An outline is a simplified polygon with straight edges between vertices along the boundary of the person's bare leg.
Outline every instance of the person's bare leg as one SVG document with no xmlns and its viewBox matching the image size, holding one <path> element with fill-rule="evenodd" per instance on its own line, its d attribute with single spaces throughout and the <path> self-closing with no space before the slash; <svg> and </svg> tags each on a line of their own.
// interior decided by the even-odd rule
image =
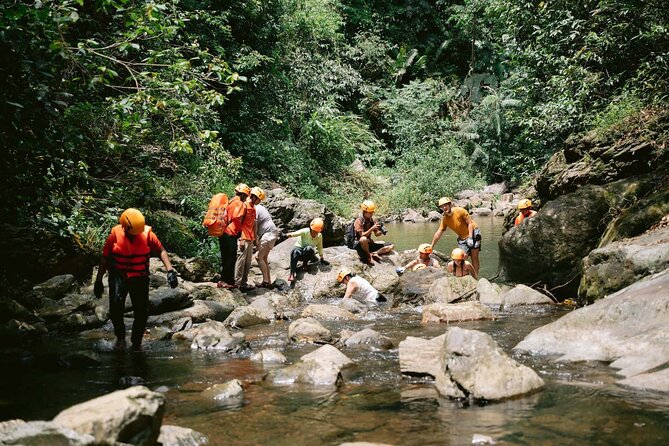
<svg viewBox="0 0 669 446">
<path fill-rule="evenodd" d="M 479 258 L 479 249 L 472 249 L 470 250 L 471 262 L 473 267 L 476 272 L 477 276 L 479 275 L 479 265 L 480 267 Z"/>
<path fill-rule="evenodd" d="M 391 244 L 386 246 L 385 246 L 376 251 L 377 254 L 382 255 L 387 254 L 393 251 L 394 247 L 395 246 Z"/>
<path fill-rule="evenodd" d="M 359 239 L 359 243 L 362 249 L 364 254 L 368 260 L 366 263 L 373 266 L 374 262 L 372 256 L 369 250 L 369 241 L 367 237 L 362 237 Z"/>
</svg>

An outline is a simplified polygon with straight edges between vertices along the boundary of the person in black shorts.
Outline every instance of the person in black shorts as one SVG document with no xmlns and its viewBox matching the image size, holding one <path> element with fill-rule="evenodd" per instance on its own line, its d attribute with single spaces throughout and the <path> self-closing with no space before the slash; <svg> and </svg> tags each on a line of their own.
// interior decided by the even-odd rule
<svg viewBox="0 0 669 446">
<path fill-rule="evenodd" d="M 361 205 L 362 215 L 357 218 L 354 222 L 354 228 L 356 240 L 353 247 L 358 253 L 362 262 L 371 266 L 376 261 L 380 261 L 380 255 L 386 254 L 392 252 L 394 245 L 380 240 L 375 242 L 372 238 L 373 235 L 378 236 L 386 233 L 381 223 L 374 221 L 373 215 L 376 210 L 376 206 L 372 200 L 365 200 Z"/>
</svg>

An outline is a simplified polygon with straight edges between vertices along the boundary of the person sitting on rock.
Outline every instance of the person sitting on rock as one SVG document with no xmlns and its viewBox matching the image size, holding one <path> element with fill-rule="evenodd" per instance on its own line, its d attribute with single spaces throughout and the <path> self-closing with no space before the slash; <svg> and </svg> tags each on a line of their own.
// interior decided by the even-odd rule
<svg viewBox="0 0 669 446">
<path fill-rule="evenodd" d="M 481 236 L 480 231 L 467 210 L 461 207 L 453 207 L 451 198 L 443 197 L 438 200 L 438 207 L 442 210 L 443 214 L 438 230 L 435 233 L 431 245 L 434 248 L 445 230 L 449 228 L 457 234 L 457 244 L 467 255 L 471 256 L 472 264 L 478 275 L 480 265 L 479 260 L 479 254 L 481 247 Z"/>
<path fill-rule="evenodd" d="M 418 248 L 418 258 L 413 260 L 407 264 L 404 268 L 404 270 L 416 270 L 421 269 L 427 267 L 434 267 L 438 268 L 440 266 L 438 261 L 431 257 L 433 250 L 431 245 L 426 243 L 422 243 Z"/>
<path fill-rule="evenodd" d="M 311 261 L 317 261 L 314 247 L 318 250 L 318 254 L 320 258 L 320 263 L 324 265 L 330 265 L 323 257 L 323 241 L 322 232 L 324 225 L 324 221 L 320 218 L 314 218 L 310 223 L 310 227 L 301 229 L 287 234 L 288 237 L 299 237 L 291 253 L 289 282 L 295 281 L 298 261 L 303 261 L 303 268 Z"/>
<path fill-rule="evenodd" d="M 465 260 L 466 256 L 465 252 L 461 248 L 456 248 L 451 252 L 451 257 L 452 261 L 447 264 L 447 271 L 457 277 L 471 276 L 475 279 L 477 279 L 477 273 L 473 267 L 471 263 Z"/>
<path fill-rule="evenodd" d="M 538 213 L 532 209 L 532 202 L 528 199 L 523 199 L 519 201 L 517 206 L 519 211 L 520 211 L 519 215 L 515 218 L 514 222 L 514 226 L 519 225 L 524 219 L 533 217 Z"/>
<path fill-rule="evenodd" d="M 387 301 L 387 299 L 374 288 L 367 280 L 352 273 L 350 269 L 344 267 L 340 269 L 337 275 L 338 282 L 345 284 L 346 288 L 344 299 L 353 298 L 365 304 L 372 305 Z"/>
<path fill-rule="evenodd" d="M 178 284 L 177 274 L 172 266 L 166 251 L 150 226 L 146 225 L 143 214 L 137 209 L 129 208 L 122 213 L 119 219 L 120 224 L 112 228 L 104 246 L 101 260 L 94 285 L 94 296 L 100 300 L 104 290 L 102 279 L 106 271 L 109 270 L 109 300 L 110 316 L 117 339 L 114 349 L 122 352 L 126 346 L 124 318 L 126 296 L 130 294 L 134 317 L 131 336 L 132 350 L 141 351 L 141 345 L 149 313 L 149 256 L 159 256 L 167 271 L 167 282 L 174 289 Z"/>
<path fill-rule="evenodd" d="M 361 205 L 362 215 L 357 218 L 354 222 L 354 230 L 356 240 L 353 247 L 357 252 L 362 262 L 370 265 L 374 265 L 374 261 L 380 261 L 380 255 L 387 254 L 393 251 L 394 245 L 380 240 L 375 242 L 372 238 L 372 234 L 377 236 L 387 233 L 382 223 L 373 220 L 373 215 L 376 210 L 376 206 L 374 202 L 370 200 L 365 200 Z"/>
</svg>

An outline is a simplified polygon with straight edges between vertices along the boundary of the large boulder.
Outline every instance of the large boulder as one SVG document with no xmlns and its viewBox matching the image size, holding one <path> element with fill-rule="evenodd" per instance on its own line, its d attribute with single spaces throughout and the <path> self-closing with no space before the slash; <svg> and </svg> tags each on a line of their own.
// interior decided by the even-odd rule
<svg viewBox="0 0 669 446">
<path fill-rule="evenodd" d="M 269 324 L 271 320 L 260 310 L 250 306 L 239 306 L 225 319 L 224 323 L 228 326 L 235 328 L 245 328 L 256 325 Z"/>
<path fill-rule="evenodd" d="M 428 291 L 428 295 L 425 301 L 427 303 L 450 303 L 456 301 L 475 297 L 478 284 L 476 279 L 470 276 L 459 277 L 449 276 L 443 276 L 433 282 Z"/>
<path fill-rule="evenodd" d="M 172 265 L 178 272 L 181 279 L 192 282 L 211 282 L 217 272 L 217 268 L 207 259 L 197 257 L 186 259 L 182 259 L 171 253 L 170 257 Z"/>
<path fill-rule="evenodd" d="M 528 283 L 543 282 L 550 288 L 561 286 L 557 291 L 566 296 L 575 296 L 581 271 L 581 259 L 596 247 L 610 217 L 609 212 L 611 195 L 604 188 L 597 186 L 585 186 L 574 192 L 560 197 L 546 204 L 536 216 L 509 230 L 499 242 L 500 252 L 500 278 L 511 282 Z"/>
<path fill-rule="evenodd" d="M 643 374 L 652 375 L 657 368 L 666 364 L 669 358 L 669 270 L 644 279 L 586 307 L 575 310 L 552 323 L 535 330 L 516 346 L 515 350 L 531 352 L 537 354 L 559 355 L 559 361 L 584 361 L 588 360 L 610 362 L 611 367 L 619 369 L 619 373 L 629 379 L 624 383 L 643 388 L 647 386 Z M 664 387 L 647 387 L 669 392 L 669 384 L 665 380 Z M 648 376 L 652 381 L 655 377 Z"/>
<path fill-rule="evenodd" d="M 72 290 L 77 287 L 75 276 L 71 274 L 69 274 L 55 276 L 46 281 L 34 286 L 32 292 L 39 300 L 45 298 L 55 300 L 59 300 L 66 296 L 67 292 Z"/>
<path fill-rule="evenodd" d="M 353 361 L 335 347 L 331 345 L 323 345 L 312 352 L 304 355 L 300 359 L 303 361 L 330 362 L 341 368 L 347 367 L 353 365 Z"/>
<path fill-rule="evenodd" d="M 149 294 L 149 315 L 155 315 L 186 308 L 192 305 L 192 299 L 187 291 L 180 288 L 161 287 L 155 290 L 151 290 Z"/>
<path fill-rule="evenodd" d="M 431 302 L 430 291 L 433 284 L 439 279 L 446 276 L 446 272 L 438 268 L 426 268 L 415 271 L 410 271 L 406 272 L 400 277 L 396 288 L 394 292 L 394 298 L 393 305 L 397 306 L 401 304 L 420 305 Z"/>
<path fill-rule="evenodd" d="M 648 232 L 638 237 L 616 242 L 590 252 L 583 261 L 583 275 L 579 289 L 579 297 L 583 300 L 591 303 L 607 295 L 617 291 L 649 275 L 669 269 L 669 226 L 657 230 Z"/>
<path fill-rule="evenodd" d="M 235 307 L 230 306 L 226 306 L 214 301 L 194 300 L 193 305 L 184 309 L 170 312 L 148 317 L 148 325 L 160 325 L 173 323 L 184 318 L 190 318 L 195 323 L 203 322 L 209 319 L 219 321 L 223 321 L 231 314 Z"/>
<path fill-rule="evenodd" d="M 323 232 L 324 246 L 332 246 L 342 244 L 344 239 L 345 226 L 344 222 L 322 204 L 310 199 L 302 199 L 290 196 L 282 189 L 274 189 L 267 192 L 267 199 L 263 203 L 272 217 L 274 222 L 279 229 L 284 232 L 289 232 L 308 227 L 311 220 L 317 217 L 323 218 L 325 225 Z"/>
<path fill-rule="evenodd" d="M 81 434 L 92 434 L 97 442 L 101 443 L 111 441 L 139 445 L 154 445 L 159 435 L 166 400 L 162 394 L 154 392 L 143 386 L 136 386 L 127 389 L 114 392 L 71 407 L 59 413 L 52 421 L 57 424 L 73 430 Z"/>
<path fill-rule="evenodd" d="M 11 420 L 0 422 L 0 445 L 8 445 L 33 446 L 59 445 L 68 446 L 92 446 L 96 444 L 95 440 L 91 434 L 81 434 L 72 430 L 52 422 L 44 421 L 34 421 L 26 422 L 22 420 Z"/>
</svg>

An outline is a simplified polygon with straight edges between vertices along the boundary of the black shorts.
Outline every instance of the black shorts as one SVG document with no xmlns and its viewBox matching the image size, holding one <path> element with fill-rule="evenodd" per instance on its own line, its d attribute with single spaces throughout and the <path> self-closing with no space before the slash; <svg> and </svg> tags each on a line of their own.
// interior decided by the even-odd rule
<svg viewBox="0 0 669 446">
<path fill-rule="evenodd" d="M 373 241 L 368 242 L 369 253 L 373 253 L 386 246 L 390 245 L 392 244 L 388 242 L 384 243 L 378 243 Z M 366 254 L 363 250 L 359 242 L 356 241 L 353 249 L 357 251 L 361 259 L 366 260 L 364 257 Z"/>
</svg>

